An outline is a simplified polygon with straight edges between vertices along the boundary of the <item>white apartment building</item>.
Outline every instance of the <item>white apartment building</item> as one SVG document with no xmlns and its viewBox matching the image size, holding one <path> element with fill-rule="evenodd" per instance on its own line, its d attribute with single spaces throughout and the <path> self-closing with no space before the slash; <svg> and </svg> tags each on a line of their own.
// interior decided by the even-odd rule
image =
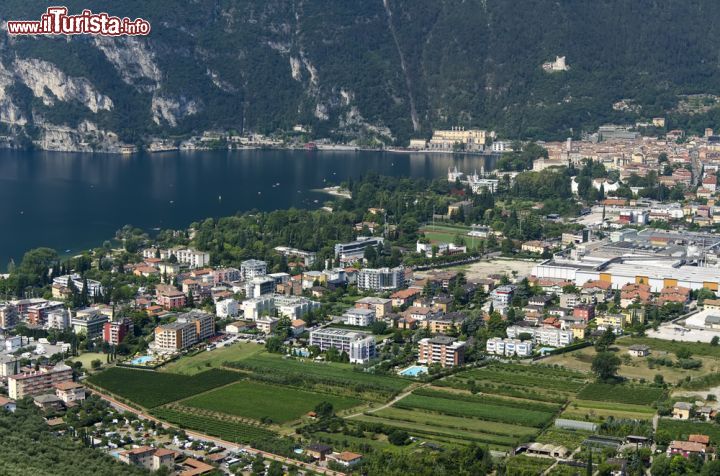
<svg viewBox="0 0 720 476">
<path fill-rule="evenodd" d="M 331 348 L 335 348 L 341 352 L 345 352 L 349 355 L 351 363 L 358 363 L 362 364 L 366 363 L 375 356 L 376 350 L 375 338 L 367 334 L 343 329 L 329 328 L 325 328 L 310 332 L 310 345 L 318 346 L 323 352 Z"/>
<path fill-rule="evenodd" d="M 269 294 L 274 294 L 276 286 L 274 279 L 269 277 L 255 277 L 245 283 L 245 294 L 247 298 L 254 298 Z"/>
<path fill-rule="evenodd" d="M 572 344 L 574 340 L 573 332 L 569 329 L 558 329 L 552 326 L 535 327 L 509 326 L 506 331 L 509 338 L 516 339 L 522 334 L 529 334 L 533 336 L 533 341 L 536 345 L 540 345 L 552 347 L 563 347 Z"/>
<path fill-rule="evenodd" d="M 349 308 L 343 315 L 343 320 L 346 325 L 358 326 L 365 327 L 370 326 L 375 320 L 375 311 L 370 309 L 356 308 Z"/>
<path fill-rule="evenodd" d="M 516 355 L 520 357 L 527 357 L 532 354 L 533 344 L 531 341 L 521 341 L 517 339 L 512 339 L 495 337 L 488 340 L 486 344 L 486 351 L 491 354 L 498 355 L 511 356 Z"/>
<path fill-rule="evenodd" d="M 243 301 L 241 305 L 245 319 L 250 320 L 256 320 L 265 314 L 273 314 L 275 307 L 275 298 L 271 295 L 267 295 Z"/>
<path fill-rule="evenodd" d="M 278 316 L 286 317 L 292 320 L 299 319 L 309 312 L 320 307 L 320 303 L 301 296 L 292 296 L 274 295 L 274 305 L 277 310 Z"/>
<path fill-rule="evenodd" d="M 70 316 L 70 312 L 66 309 L 60 309 L 49 312 L 47 316 L 46 327 L 48 329 L 53 329 L 64 330 L 69 328 L 71 323 Z"/>
<path fill-rule="evenodd" d="M 179 263 L 187 265 L 192 268 L 198 268 L 208 266 L 210 263 L 210 254 L 206 252 L 198 251 L 191 249 L 178 249 L 173 251 Z"/>
<path fill-rule="evenodd" d="M 240 271 L 241 279 L 245 281 L 250 281 L 257 277 L 261 277 L 267 275 L 267 263 L 264 261 L 253 259 L 242 261 Z"/>
<path fill-rule="evenodd" d="M 357 282 L 358 288 L 364 290 L 370 290 L 378 292 L 392 290 L 396 290 L 404 286 L 405 282 L 405 271 L 404 267 L 400 266 L 395 268 L 377 268 L 379 269 L 366 268 L 359 271 Z"/>
<path fill-rule="evenodd" d="M 494 308 L 503 308 L 508 307 L 511 301 L 514 294 L 515 287 L 511 285 L 502 285 L 492 290 L 490 295 Z"/>
<path fill-rule="evenodd" d="M 66 275 L 57 277 L 53 279 L 53 283 L 65 287 L 69 287 L 69 282 L 72 281 L 72 283 L 78 292 L 83 292 L 84 286 L 84 282 L 86 281 L 88 285 L 88 295 L 91 296 L 101 295 L 103 292 L 103 287 L 99 281 L 89 279 L 83 280 L 80 274 L 73 274 L 71 275 Z"/>
<path fill-rule="evenodd" d="M 236 317 L 239 314 L 238 303 L 235 299 L 230 298 L 228 299 L 221 300 L 216 303 L 216 315 L 220 318 Z"/>
</svg>

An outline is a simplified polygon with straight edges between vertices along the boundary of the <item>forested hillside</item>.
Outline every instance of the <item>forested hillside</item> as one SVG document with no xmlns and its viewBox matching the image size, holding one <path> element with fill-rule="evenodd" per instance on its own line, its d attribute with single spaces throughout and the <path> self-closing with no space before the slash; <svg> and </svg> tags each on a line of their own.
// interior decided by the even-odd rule
<svg viewBox="0 0 720 476">
<path fill-rule="evenodd" d="M 310 125 L 312 136 L 339 139 L 377 137 L 388 143 L 405 143 L 411 136 L 427 136 L 434 127 L 461 125 L 496 129 L 502 136 L 514 138 L 562 138 L 610 122 L 633 122 L 667 114 L 675 124 L 696 129 L 717 125 L 718 110 L 712 97 L 706 101 L 710 107 L 692 111 L 677 105 L 685 103 L 684 95 L 701 94 L 720 95 L 720 3 L 714 0 L 531 0 L 520 2 L 508 0 L 222 0 L 209 1 L 73 0 L 66 2 L 72 14 L 86 8 L 132 18 L 143 17 L 153 24 L 149 38 L 9 38 L 5 32 L 0 36 L 0 121 L 7 132 L 28 144 L 32 138 L 48 144 L 65 133 L 56 128 L 64 125 L 80 138 L 96 130 L 117 133 L 124 142 L 141 143 L 151 136 L 175 137 L 210 129 L 269 132 L 289 129 L 296 124 Z M 0 3 L 2 19 L 37 19 L 47 5 L 34 2 L 10 0 Z M 570 70 L 546 73 L 541 64 L 565 55 Z M 613 104 L 624 99 L 627 107 L 613 109 Z"/>
</svg>

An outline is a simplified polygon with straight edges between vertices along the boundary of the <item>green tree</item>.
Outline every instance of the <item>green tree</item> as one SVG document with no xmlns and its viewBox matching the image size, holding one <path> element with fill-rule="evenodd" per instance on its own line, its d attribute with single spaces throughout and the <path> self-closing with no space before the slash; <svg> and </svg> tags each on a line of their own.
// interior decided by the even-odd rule
<svg viewBox="0 0 720 476">
<path fill-rule="evenodd" d="M 621 363 L 620 358 L 611 352 L 598 352 L 594 358 L 593 358 L 591 367 L 593 372 L 594 372 L 600 381 L 609 381 L 615 379 Z"/>
</svg>

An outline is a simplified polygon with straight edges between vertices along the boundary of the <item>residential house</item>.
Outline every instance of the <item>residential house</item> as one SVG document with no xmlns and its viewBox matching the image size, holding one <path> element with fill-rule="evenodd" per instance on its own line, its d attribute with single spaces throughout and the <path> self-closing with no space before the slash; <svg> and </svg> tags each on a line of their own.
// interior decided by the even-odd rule
<svg viewBox="0 0 720 476">
<path fill-rule="evenodd" d="M 70 381 L 64 381 L 66 382 L 61 382 L 54 385 L 56 396 L 62 400 L 67 405 L 76 402 L 84 400 L 86 396 L 84 386 L 76 382 Z"/>
<path fill-rule="evenodd" d="M 672 413 L 672 417 L 675 419 L 686 420 L 690 419 L 693 407 L 692 403 L 684 402 L 676 402 L 673 407 Z"/>
</svg>

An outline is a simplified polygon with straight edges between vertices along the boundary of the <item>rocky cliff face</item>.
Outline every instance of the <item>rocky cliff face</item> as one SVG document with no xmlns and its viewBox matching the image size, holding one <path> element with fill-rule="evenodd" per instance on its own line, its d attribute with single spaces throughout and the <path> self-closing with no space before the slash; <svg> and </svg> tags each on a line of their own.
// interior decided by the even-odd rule
<svg viewBox="0 0 720 476">
<path fill-rule="evenodd" d="M 699 93 L 720 94 L 720 37 L 716 31 L 720 18 L 720 3 L 712 0 L 668 1 L 638 0 L 629 7 L 623 0 L 562 2 L 539 0 L 520 8 L 511 0 L 369 0 L 355 3 L 332 0 L 264 0 L 115 2 L 69 1 L 71 13 L 86 8 L 151 21 L 153 31 L 148 38 L 46 37 L 11 38 L 0 28 L 0 132 L 13 144 L 61 150 L 119 150 L 122 144 L 143 144 L 153 137 L 180 137 L 215 129 L 264 132 L 289 131 L 298 123 L 311 131 L 307 137 L 366 143 L 405 144 L 410 137 L 427 136 L 433 128 L 457 125 L 493 128 L 508 137 L 565 138 L 606 122 L 632 122 L 673 111 L 681 95 Z M 45 6 L 11 0 L 0 3 L 0 19 L 36 19 Z M 672 126 L 716 127 L 720 108 L 694 115 L 670 116 Z M 541 64 L 566 55 L 570 70 L 548 74 Z M 630 111 L 612 109 L 619 100 L 629 100 L 635 105 Z"/>
</svg>

